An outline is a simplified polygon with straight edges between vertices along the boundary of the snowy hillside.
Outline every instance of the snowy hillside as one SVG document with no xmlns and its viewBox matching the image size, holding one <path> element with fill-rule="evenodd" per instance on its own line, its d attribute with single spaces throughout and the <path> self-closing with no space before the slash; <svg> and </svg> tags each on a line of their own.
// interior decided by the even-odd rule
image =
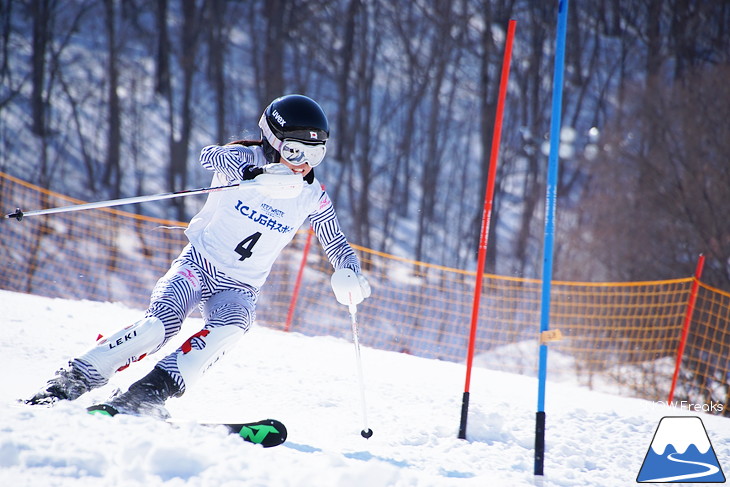
<svg viewBox="0 0 730 487">
<path fill-rule="evenodd" d="M 362 421 L 352 342 L 328 337 L 308 337 L 255 327 L 235 350 L 208 373 L 195 390 L 168 402 L 169 410 L 184 423 L 175 427 L 151 419 L 130 417 L 104 418 L 84 414 L 84 407 L 145 374 L 155 360 L 144 361 L 116 376 L 111 385 L 53 409 L 25 407 L 15 401 L 34 393 L 65 359 L 91 345 L 97 337 L 138 319 L 141 312 L 106 303 L 58 300 L 0 291 L 0 325 L 3 331 L 0 354 L 3 375 L 0 402 L 0 475 L 4 485 L 21 486 L 315 486 L 319 487 L 440 486 L 633 486 L 661 417 L 696 414 L 638 400 L 598 394 L 560 384 L 548 384 L 545 478 L 537 479 L 532 475 L 536 379 L 477 368 L 472 375 L 468 441 L 457 439 L 465 366 L 372 349 L 362 349 L 369 423 L 375 434 L 369 441 L 360 436 Z M 267 417 L 279 418 L 288 426 L 289 438 L 283 446 L 266 450 L 214 429 L 194 425 L 191 420 L 253 420 Z M 699 413 L 726 476 L 730 471 L 730 419 Z M 174 347 L 203 324 L 192 318 L 174 342 Z M 350 326 L 343 306 L 342 327 Z"/>
</svg>

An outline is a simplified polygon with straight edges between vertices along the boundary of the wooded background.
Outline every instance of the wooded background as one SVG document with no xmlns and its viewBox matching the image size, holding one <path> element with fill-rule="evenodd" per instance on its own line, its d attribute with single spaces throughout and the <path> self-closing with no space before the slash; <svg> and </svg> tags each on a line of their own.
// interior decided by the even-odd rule
<svg viewBox="0 0 730 487">
<path fill-rule="evenodd" d="M 557 1 L 519 0 L 331 0 L 309 1 L 219 0 L 0 0 L 0 170 L 85 201 L 207 186 L 210 176 L 197 165 L 197 154 L 204 145 L 259 135 L 255 122 L 272 98 L 295 91 L 318 99 L 331 119 L 329 158 L 317 171 L 336 203 L 350 241 L 369 248 L 435 264 L 474 269 L 507 21 L 518 20 L 506 107 L 487 271 L 523 277 L 540 277 Z M 704 282 L 730 290 L 730 86 L 730 3 L 725 1 L 657 0 L 584 0 L 571 2 L 569 9 L 557 221 L 555 278 L 566 280 L 650 280 L 692 275 L 699 252 L 707 256 Z M 141 205 L 133 211 L 187 221 L 201 204 L 182 197 L 159 205 Z"/>
</svg>

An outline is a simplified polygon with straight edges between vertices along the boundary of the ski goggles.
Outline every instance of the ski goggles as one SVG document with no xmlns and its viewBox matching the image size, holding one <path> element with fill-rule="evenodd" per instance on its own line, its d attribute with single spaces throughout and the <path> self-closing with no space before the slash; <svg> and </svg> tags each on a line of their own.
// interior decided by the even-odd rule
<svg viewBox="0 0 730 487">
<path fill-rule="evenodd" d="M 259 123 L 263 135 L 269 143 L 286 161 L 295 166 L 306 164 L 313 168 L 320 164 L 324 158 L 326 151 L 326 147 L 324 142 L 313 143 L 308 143 L 293 139 L 287 139 L 281 140 L 275 136 L 269 127 L 264 115 L 262 116 Z"/>
<path fill-rule="evenodd" d="M 284 139 L 279 150 L 281 155 L 286 161 L 295 166 L 307 164 L 311 167 L 315 167 L 321 163 L 326 153 L 326 147 L 322 142 L 316 145 L 303 143 L 304 142 L 288 139 Z"/>
</svg>

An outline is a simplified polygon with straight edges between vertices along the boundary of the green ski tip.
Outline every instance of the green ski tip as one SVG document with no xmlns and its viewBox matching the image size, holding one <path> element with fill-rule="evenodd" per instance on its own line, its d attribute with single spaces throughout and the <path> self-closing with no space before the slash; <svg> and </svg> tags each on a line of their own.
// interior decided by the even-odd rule
<svg viewBox="0 0 730 487">
<path fill-rule="evenodd" d="M 110 417 L 114 416 L 109 412 L 104 410 L 103 410 L 91 410 L 93 411 L 88 411 L 88 414 L 94 415 L 98 415 Z"/>
<path fill-rule="evenodd" d="M 110 417 L 115 416 L 119 412 L 114 408 L 105 404 L 98 404 L 100 405 L 95 405 L 87 408 L 87 412 L 88 414 L 105 416 Z"/>
</svg>

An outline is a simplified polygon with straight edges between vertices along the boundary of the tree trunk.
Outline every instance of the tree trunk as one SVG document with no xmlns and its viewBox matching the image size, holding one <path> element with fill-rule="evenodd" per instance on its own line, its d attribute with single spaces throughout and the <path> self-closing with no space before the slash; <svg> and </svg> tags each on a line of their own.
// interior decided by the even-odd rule
<svg viewBox="0 0 730 487">
<path fill-rule="evenodd" d="M 104 0 L 105 12 L 105 22 L 107 33 L 107 53 L 108 57 L 107 68 L 108 96 L 107 94 L 108 108 L 107 145 L 106 168 L 103 180 L 105 185 L 111 188 L 111 198 L 121 198 L 121 181 L 122 177 L 120 163 L 121 137 L 121 115 L 120 102 L 118 94 L 118 79 L 116 35 L 116 17 L 114 0 Z"/>
</svg>

